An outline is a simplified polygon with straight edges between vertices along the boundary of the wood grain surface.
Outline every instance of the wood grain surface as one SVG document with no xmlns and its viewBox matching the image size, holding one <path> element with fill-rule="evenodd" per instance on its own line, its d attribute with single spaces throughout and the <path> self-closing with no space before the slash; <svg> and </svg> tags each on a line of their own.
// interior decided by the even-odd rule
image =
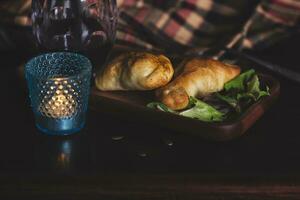
<svg viewBox="0 0 300 200">
<path fill-rule="evenodd" d="M 42 177 L 36 176 L 35 178 L 23 176 L 16 179 L 7 178 L 5 185 L 1 185 L 0 190 L 0 196 L 4 199 L 77 199 L 105 199 L 109 200 L 116 199 L 123 199 L 138 200 L 142 199 L 157 200 L 192 200 L 196 199 L 215 200 L 230 200 L 234 199 L 243 200 L 270 200 L 299 199 L 300 195 L 300 182 L 291 182 L 291 177 L 282 179 L 262 176 L 262 177 L 253 176 L 236 178 L 236 177 L 208 175 L 202 176 L 191 174 L 148 175 L 138 174 L 105 174 L 95 176 L 92 179 L 85 176 L 62 176 Z"/>
</svg>

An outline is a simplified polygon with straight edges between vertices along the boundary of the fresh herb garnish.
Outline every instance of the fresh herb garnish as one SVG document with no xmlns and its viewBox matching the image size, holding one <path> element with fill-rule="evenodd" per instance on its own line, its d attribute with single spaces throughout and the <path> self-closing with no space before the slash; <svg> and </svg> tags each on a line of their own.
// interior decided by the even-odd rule
<svg viewBox="0 0 300 200">
<path fill-rule="evenodd" d="M 216 109 L 210 105 L 204 102 L 193 97 L 190 97 L 189 109 L 179 112 L 177 112 L 169 108 L 165 105 L 161 103 L 157 102 L 153 102 L 148 104 L 147 107 L 151 108 L 155 108 L 165 112 L 176 114 L 187 117 L 196 119 L 207 122 L 213 122 L 222 121 L 224 118 L 224 114 Z"/>
<path fill-rule="evenodd" d="M 207 122 L 214 122 L 223 121 L 224 117 L 224 114 L 216 109 L 212 106 L 200 100 L 193 97 L 190 97 L 190 104 L 193 105 L 190 109 L 180 112 L 179 115 L 196 119 Z"/>
<path fill-rule="evenodd" d="M 248 106 L 252 103 L 258 101 L 261 97 L 270 95 L 268 86 L 265 90 L 260 89 L 262 88 L 261 87 L 258 76 L 255 72 L 256 71 L 252 69 L 243 73 L 234 79 L 230 81 L 224 85 L 224 89 L 222 92 L 218 93 L 215 94 L 216 97 L 226 102 L 238 112 L 241 112 L 244 108 Z"/>
</svg>

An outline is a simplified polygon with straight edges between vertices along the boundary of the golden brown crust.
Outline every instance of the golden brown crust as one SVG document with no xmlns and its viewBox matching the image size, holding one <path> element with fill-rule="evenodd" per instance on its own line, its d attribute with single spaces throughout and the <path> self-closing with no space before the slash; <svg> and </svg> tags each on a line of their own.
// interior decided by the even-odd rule
<svg viewBox="0 0 300 200">
<path fill-rule="evenodd" d="M 181 74 L 177 77 L 170 83 L 164 87 L 156 91 L 156 94 L 159 100 L 172 109 L 177 110 L 183 109 L 188 105 L 189 101 L 189 96 L 200 97 L 206 96 L 212 93 L 220 91 L 223 89 L 225 83 L 229 81 L 235 77 L 240 74 L 240 68 L 236 66 L 228 64 L 223 63 L 219 61 L 210 59 L 204 59 L 194 58 L 187 62 L 186 63 L 183 70 Z"/>
<path fill-rule="evenodd" d="M 188 95 L 183 87 L 174 87 L 170 86 L 172 87 L 162 89 L 157 91 L 156 94 L 158 98 L 162 103 L 166 105 L 170 108 L 175 110 L 179 110 L 184 109 L 189 101 L 189 95 Z"/>
<path fill-rule="evenodd" d="M 172 78 L 174 71 L 171 63 L 169 59 L 162 55 L 157 56 L 149 53 L 137 52 L 132 52 L 125 54 L 123 54 L 112 61 L 101 73 L 97 75 L 96 80 L 96 84 L 97 88 L 104 91 L 113 90 L 150 90 L 158 88 L 163 86 L 167 84 Z"/>
</svg>

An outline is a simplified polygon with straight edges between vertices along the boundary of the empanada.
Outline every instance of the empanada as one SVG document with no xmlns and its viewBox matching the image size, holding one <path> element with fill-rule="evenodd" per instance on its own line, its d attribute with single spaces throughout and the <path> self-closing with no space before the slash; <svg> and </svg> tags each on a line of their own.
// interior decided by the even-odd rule
<svg viewBox="0 0 300 200">
<path fill-rule="evenodd" d="M 156 95 L 160 101 L 166 105 L 170 108 L 174 110 L 180 110 L 186 108 L 188 105 L 190 96 L 197 97 L 203 97 L 215 92 L 221 91 L 223 88 L 225 83 L 229 81 L 235 77 L 240 74 L 240 67 L 232 65 L 223 63 L 219 61 L 210 59 L 205 59 L 195 58 L 185 63 L 183 70 L 174 80 L 164 87 L 156 91 Z"/>
<path fill-rule="evenodd" d="M 161 54 L 157 56 L 149 53 L 139 52 L 132 52 L 121 55 L 116 58 L 96 76 L 95 82 L 98 89 L 104 91 L 129 90 L 152 90 L 161 87 L 165 85 L 172 79 L 174 72 L 172 65 L 169 59 Z"/>
</svg>

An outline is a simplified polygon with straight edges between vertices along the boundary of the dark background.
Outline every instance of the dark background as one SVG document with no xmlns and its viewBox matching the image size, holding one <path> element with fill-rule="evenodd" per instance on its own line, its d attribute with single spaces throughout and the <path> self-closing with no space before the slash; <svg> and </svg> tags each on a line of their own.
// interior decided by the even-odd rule
<svg viewBox="0 0 300 200">
<path fill-rule="evenodd" d="M 22 72 L 22 66 L 31 55 L 31 51 L 22 48 L 14 52 L 1 52 L 0 57 L 0 92 L 1 119 L 0 160 L 0 195 L 1 199 L 21 198 L 40 199 L 85 199 L 89 198 L 122 199 L 256 199 L 296 199 L 300 193 L 299 181 L 300 169 L 300 135 L 298 130 L 300 117 L 300 97 L 298 93 L 300 89 L 300 85 L 274 74 L 281 84 L 281 95 L 275 105 L 243 136 L 235 140 L 223 143 L 206 141 L 200 138 L 170 131 L 159 127 L 132 121 L 128 119 L 119 119 L 105 115 L 101 112 L 89 111 L 86 128 L 79 134 L 70 137 L 60 138 L 42 136 L 35 128 L 32 114 L 29 105 L 26 87 Z M 284 41 L 261 52 L 250 53 L 276 64 L 299 71 L 300 38 L 297 34 Z M 256 70 L 273 74 L 260 66 L 255 66 Z"/>
</svg>

